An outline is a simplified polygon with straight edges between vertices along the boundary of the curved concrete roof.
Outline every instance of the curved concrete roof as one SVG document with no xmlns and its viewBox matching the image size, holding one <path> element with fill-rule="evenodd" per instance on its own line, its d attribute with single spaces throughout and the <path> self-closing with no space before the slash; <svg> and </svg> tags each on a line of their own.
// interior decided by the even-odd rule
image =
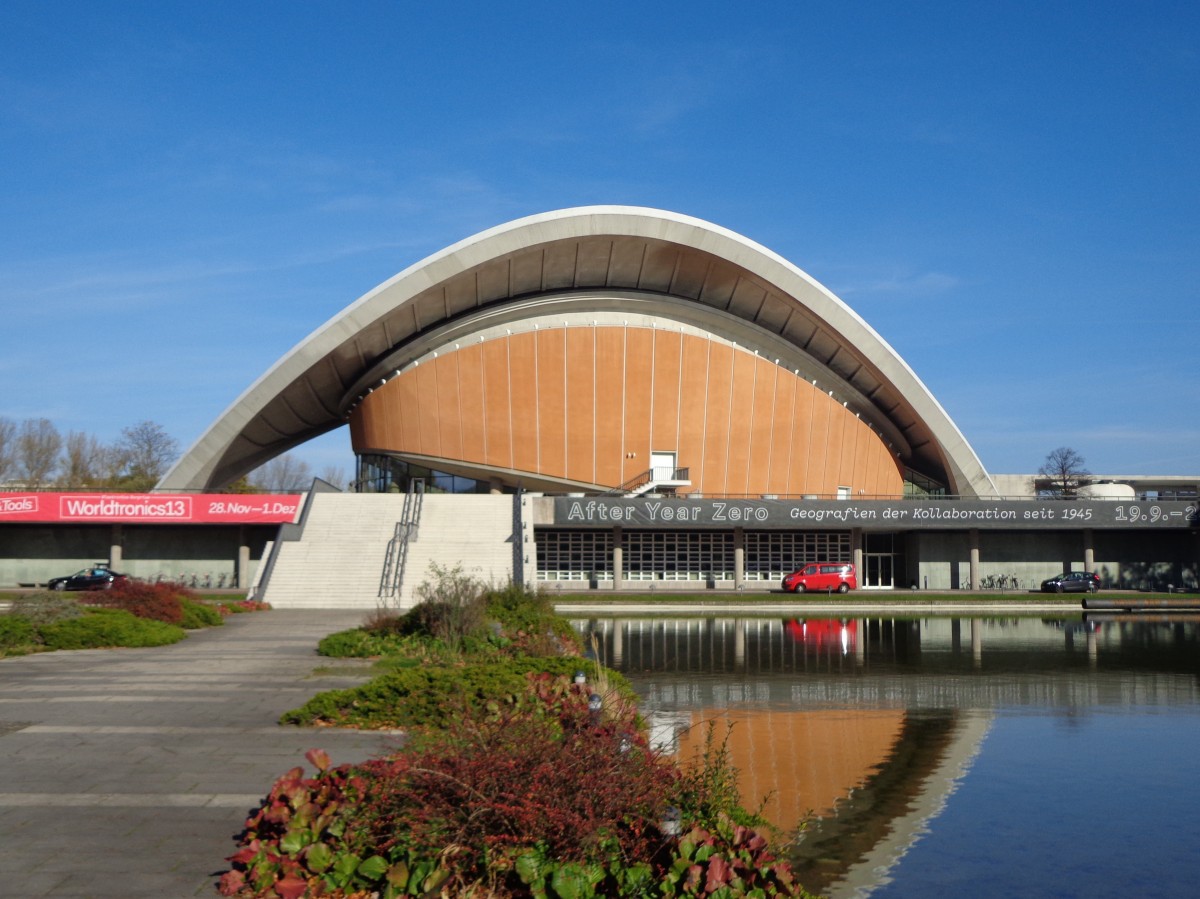
<svg viewBox="0 0 1200 899">
<path fill-rule="evenodd" d="M 560 316 L 568 309 L 608 311 L 638 300 L 651 312 L 698 328 L 725 323 L 718 335 L 758 346 L 807 374 L 814 374 L 891 442 L 902 463 L 964 495 L 995 495 L 991 479 L 957 427 L 908 365 L 866 322 L 832 293 L 787 260 L 740 235 L 695 218 L 645 207 L 599 206 L 554 211 L 517 220 L 472 236 L 402 271 L 344 309 L 280 359 L 216 420 L 158 484 L 161 490 L 211 489 L 224 485 L 299 444 L 344 424 L 366 391 L 447 340 L 553 314 Z"/>
</svg>

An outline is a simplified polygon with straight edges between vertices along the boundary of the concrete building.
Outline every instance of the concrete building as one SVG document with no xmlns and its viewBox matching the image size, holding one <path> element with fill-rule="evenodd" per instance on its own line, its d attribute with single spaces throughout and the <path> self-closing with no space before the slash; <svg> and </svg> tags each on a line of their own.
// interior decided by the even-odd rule
<svg viewBox="0 0 1200 899">
<path fill-rule="evenodd" d="M 1046 507 L 1031 477 L 994 480 L 940 404 L 887 342 L 840 299 L 788 261 L 739 235 L 700 220 L 658 210 L 606 205 L 546 213 L 492 228 L 413 265 L 349 305 L 266 371 L 205 432 L 158 485 L 165 495 L 214 492 L 266 461 L 334 428 L 349 426 L 356 459 L 355 491 L 349 495 L 310 493 L 305 519 L 264 550 L 268 598 L 278 604 L 337 604 L 407 603 L 431 564 L 462 563 L 488 577 L 601 589 L 639 586 L 729 589 L 769 588 L 800 562 L 854 560 L 866 587 L 978 588 L 994 577 L 1024 588 L 1067 567 L 1103 568 L 1109 584 L 1196 584 L 1196 478 L 1138 494 L 1114 487 L 1067 507 Z"/>
</svg>

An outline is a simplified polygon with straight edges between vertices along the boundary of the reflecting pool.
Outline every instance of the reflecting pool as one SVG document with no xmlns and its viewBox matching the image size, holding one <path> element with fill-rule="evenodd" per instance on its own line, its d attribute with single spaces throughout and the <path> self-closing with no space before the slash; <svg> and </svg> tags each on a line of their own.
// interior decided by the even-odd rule
<svg viewBox="0 0 1200 899">
<path fill-rule="evenodd" d="M 686 757 L 702 748 L 709 722 L 715 722 L 740 773 L 743 796 L 781 830 L 799 878 L 809 890 L 831 896 L 1193 896 L 1200 876 L 1200 617 L 1074 617 L 1051 618 L 591 618 L 573 623 L 594 640 L 605 663 L 631 677 L 659 744 Z"/>
</svg>

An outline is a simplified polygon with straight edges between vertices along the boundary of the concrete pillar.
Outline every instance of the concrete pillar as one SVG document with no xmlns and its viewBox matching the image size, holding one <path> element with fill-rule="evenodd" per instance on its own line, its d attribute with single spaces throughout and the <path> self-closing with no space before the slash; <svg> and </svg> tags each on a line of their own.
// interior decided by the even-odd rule
<svg viewBox="0 0 1200 899">
<path fill-rule="evenodd" d="M 622 619 L 614 619 L 612 622 L 612 658 L 611 667 L 618 668 L 623 664 L 623 640 L 624 630 L 628 624 Z"/>
<path fill-rule="evenodd" d="M 245 528 L 239 528 L 239 537 L 238 557 L 236 569 L 236 585 L 238 589 L 244 590 L 249 588 L 250 580 L 250 549 L 245 540 Z"/>
<path fill-rule="evenodd" d="M 1095 570 L 1094 545 L 1094 531 L 1090 528 L 1085 528 L 1082 535 L 1083 539 L 1084 561 L 1084 570 L 1091 572 Z"/>
<path fill-rule="evenodd" d="M 980 589 L 980 574 L 979 570 L 980 560 L 980 541 L 979 537 L 980 531 L 976 528 L 971 528 L 969 532 L 970 558 L 969 569 L 970 589 L 976 591 Z"/>
<path fill-rule="evenodd" d="M 855 569 L 859 585 L 863 586 L 865 574 L 863 566 L 863 533 L 861 528 L 853 528 L 851 531 L 851 537 L 852 559 Z"/>
<path fill-rule="evenodd" d="M 623 583 L 623 561 L 622 528 L 616 525 L 613 529 L 613 576 L 614 590 L 618 590 L 622 589 Z"/>
<path fill-rule="evenodd" d="M 982 666 L 982 632 L 981 621 L 976 618 L 971 620 L 971 642 L 972 648 L 973 666 L 977 669 Z"/>
<path fill-rule="evenodd" d="M 742 589 L 744 585 L 744 577 L 745 573 L 744 560 L 745 553 L 744 538 L 744 529 L 739 527 L 734 529 L 734 586 L 736 590 Z"/>
<path fill-rule="evenodd" d="M 119 571 L 122 567 L 123 556 L 122 547 L 122 525 L 118 523 L 112 524 L 110 542 L 109 563 L 112 568 Z"/>
<path fill-rule="evenodd" d="M 494 495 L 503 494 L 503 486 L 500 480 L 493 478 L 489 480 L 489 494 Z"/>
</svg>

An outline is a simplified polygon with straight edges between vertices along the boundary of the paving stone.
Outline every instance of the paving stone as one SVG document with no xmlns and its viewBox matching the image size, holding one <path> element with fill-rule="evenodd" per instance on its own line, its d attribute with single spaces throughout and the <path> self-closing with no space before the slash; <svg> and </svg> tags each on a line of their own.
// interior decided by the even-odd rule
<svg viewBox="0 0 1200 899">
<path fill-rule="evenodd" d="M 211 896 L 244 821 L 278 775 L 304 762 L 307 749 L 324 747 L 338 764 L 382 755 L 398 746 L 396 735 L 278 727 L 279 716 L 321 690 L 350 686 L 371 676 L 365 667 L 357 678 L 348 665 L 334 677 L 313 676 L 314 669 L 329 664 L 314 651 L 321 636 L 361 624 L 361 611 L 288 610 L 232 616 L 223 627 L 196 633 L 172 647 L 51 653 L 0 660 L 0 750 L 6 762 L 0 786 L 0 895 L 19 897 L 155 897 Z"/>
</svg>

